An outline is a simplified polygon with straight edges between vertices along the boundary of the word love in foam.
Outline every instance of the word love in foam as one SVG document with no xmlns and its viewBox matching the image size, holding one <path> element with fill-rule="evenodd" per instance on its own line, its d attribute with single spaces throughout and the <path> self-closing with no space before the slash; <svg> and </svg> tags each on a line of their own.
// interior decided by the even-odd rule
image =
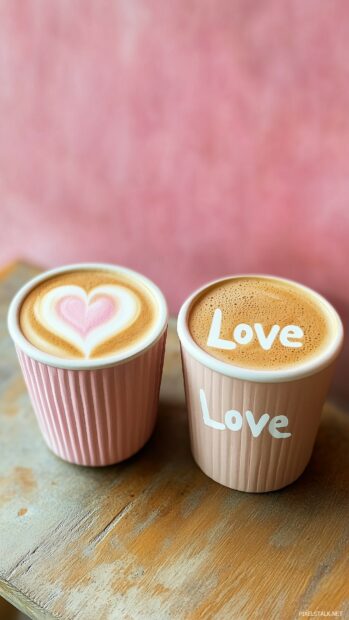
<svg viewBox="0 0 349 620">
<path fill-rule="evenodd" d="M 282 328 L 278 325 L 273 325 L 268 334 L 261 323 L 254 323 L 252 328 L 248 323 L 241 323 L 236 326 L 233 331 L 233 340 L 224 339 L 220 337 L 222 320 L 222 311 L 218 307 L 214 312 L 207 342 L 207 346 L 214 348 L 229 350 L 234 350 L 239 345 L 246 345 L 252 342 L 255 336 L 256 336 L 261 348 L 267 351 L 271 349 L 277 337 L 282 345 L 289 348 L 301 348 L 303 344 L 300 340 L 304 337 L 304 333 L 301 327 L 294 325 L 287 325 Z"/>
<path fill-rule="evenodd" d="M 139 310 L 139 303 L 136 296 L 129 290 L 122 286 L 110 284 L 112 285 L 100 285 L 88 292 L 79 286 L 71 285 L 65 285 L 59 286 L 47 292 L 35 306 L 35 315 L 38 321 L 49 331 L 81 351 L 87 358 L 96 347 L 128 327 L 137 317 Z"/>
<path fill-rule="evenodd" d="M 221 431 L 228 430 L 236 432 L 241 431 L 244 423 L 246 422 L 250 430 L 253 437 L 256 438 L 260 436 L 264 428 L 268 425 L 268 430 L 271 436 L 277 439 L 285 439 L 291 436 L 291 432 L 278 430 L 287 427 L 289 422 L 287 416 L 283 415 L 279 415 L 271 417 L 267 412 L 260 416 L 257 421 L 252 411 L 248 410 L 244 411 L 244 416 L 238 410 L 232 409 L 226 411 L 224 415 L 224 423 L 216 420 L 210 416 L 206 395 L 203 389 L 200 389 L 199 395 L 202 414 L 204 424 L 209 427 Z"/>
</svg>

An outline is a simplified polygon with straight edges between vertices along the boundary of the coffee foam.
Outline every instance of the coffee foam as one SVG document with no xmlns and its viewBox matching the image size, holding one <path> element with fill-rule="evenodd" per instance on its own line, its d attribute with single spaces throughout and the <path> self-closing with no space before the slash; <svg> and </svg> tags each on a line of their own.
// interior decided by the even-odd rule
<svg viewBox="0 0 349 620">
<path fill-rule="evenodd" d="M 244 276 L 221 281 L 209 286 L 194 299 L 189 310 L 188 325 L 191 335 L 196 344 L 212 356 L 227 363 L 251 369 L 276 370 L 298 365 L 315 357 L 322 352 L 328 344 L 333 329 L 328 314 L 317 299 L 304 289 L 287 281 L 255 276 Z M 298 348 L 287 348 L 281 344 L 278 334 L 269 350 L 263 350 L 254 330 L 251 342 L 244 345 L 237 344 L 235 349 L 229 350 L 208 346 L 207 342 L 214 314 L 218 307 L 222 313 L 220 338 L 232 341 L 234 328 L 241 323 L 250 325 L 253 330 L 256 323 L 262 324 L 265 334 L 269 334 L 274 324 L 280 326 L 280 330 L 286 325 L 298 325 L 303 331 L 302 346 Z"/>
<path fill-rule="evenodd" d="M 153 327 L 158 317 L 157 305 L 151 292 L 142 282 L 126 274 L 106 269 L 85 269 L 68 271 L 49 277 L 31 290 L 22 303 L 19 313 L 19 322 L 22 333 L 29 342 L 43 352 L 66 359 L 99 359 L 126 352 L 146 338 Z"/>
</svg>

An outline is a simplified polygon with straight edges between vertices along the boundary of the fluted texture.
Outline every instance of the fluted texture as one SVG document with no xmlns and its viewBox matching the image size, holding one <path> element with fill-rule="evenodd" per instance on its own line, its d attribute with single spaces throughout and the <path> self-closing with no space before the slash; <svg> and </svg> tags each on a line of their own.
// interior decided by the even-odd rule
<svg viewBox="0 0 349 620">
<path fill-rule="evenodd" d="M 222 484 L 241 491 L 262 492 L 274 490 L 284 487 L 299 477 L 310 459 L 319 423 L 322 408 L 332 376 L 333 366 L 329 367 L 317 374 L 299 380 L 281 383 L 260 383 L 240 380 L 225 376 L 206 367 L 189 355 L 182 347 L 183 370 L 189 419 L 189 423 L 193 456 L 199 466 L 209 477 Z M 245 415 L 246 410 L 252 411 L 257 422 L 265 412 L 272 416 L 286 415 L 289 421 L 288 427 L 279 430 L 291 432 L 291 437 L 281 439 L 273 437 L 266 426 L 258 437 L 253 437 Z M 199 395 L 200 389 L 204 390 L 210 415 L 216 421 L 224 423 L 224 415 L 227 410 L 236 409 L 243 415 L 243 424 L 240 431 L 223 430 L 212 428 L 204 424 Z"/>
<path fill-rule="evenodd" d="M 107 368 L 84 370 L 68 370 L 50 366 L 37 362 L 18 349 L 17 352 L 25 380 L 43 437 L 53 452 L 65 460 L 81 465 L 98 466 L 116 463 L 127 458 L 139 450 L 149 438 L 153 430 L 156 418 L 166 336 L 166 332 L 153 346 L 132 360 Z"/>
</svg>

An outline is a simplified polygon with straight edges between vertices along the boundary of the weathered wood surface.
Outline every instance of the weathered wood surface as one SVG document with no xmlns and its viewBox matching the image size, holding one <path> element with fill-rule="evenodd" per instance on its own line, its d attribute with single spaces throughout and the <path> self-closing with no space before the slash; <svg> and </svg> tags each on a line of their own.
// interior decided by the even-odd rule
<svg viewBox="0 0 349 620">
<path fill-rule="evenodd" d="M 1 315 L 0 396 L 1 433 L 0 438 L 0 593 L 33 618 L 51 618 L 91 620 L 206 619 L 248 620 L 255 618 L 282 620 L 297 618 L 300 611 L 335 610 L 349 617 L 349 567 L 348 563 L 349 517 L 348 494 L 349 418 L 343 409 L 330 404 L 326 406 L 313 457 L 305 473 L 296 483 L 281 491 L 262 495 L 244 494 L 223 488 L 209 479 L 195 466 L 190 453 L 177 342 L 174 329 L 170 330 L 161 400 L 159 421 L 154 436 L 140 453 L 122 465 L 101 469 L 87 469 L 65 464 L 48 451 L 40 436 L 6 329 L 5 316 L 8 302 L 19 285 L 36 271 L 26 265 L 15 265 L 2 274 L 0 290 Z"/>
</svg>

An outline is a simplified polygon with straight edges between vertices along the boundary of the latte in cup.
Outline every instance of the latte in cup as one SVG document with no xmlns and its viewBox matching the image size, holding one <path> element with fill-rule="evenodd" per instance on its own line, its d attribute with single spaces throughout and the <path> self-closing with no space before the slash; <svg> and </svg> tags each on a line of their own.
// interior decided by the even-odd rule
<svg viewBox="0 0 349 620">
<path fill-rule="evenodd" d="M 8 311 L 8 330 L 14 342 L 24 378 L 41 433 L 48 447 L 59 457 L 71 463 L 88 466 L 103 466 L 121 462 L 137 452 L 151 436 L 156 421 L 167 328 L 167 304 L 162 292 L 153 282 L 141 274 L 121 266 L 101 263 L 81 263 L 57 268 L 39 275 L 23 285 L 13 298 Z"/>
<path fill-rule="evenodd" d="M 296 366 L 312 360 L 322 353 L 332 340 L 335 327 L 328 310 L 323 304 L 310 290 L 289 281 L 265 276 L 243 276 L 221 280 L 205 288 L 193 301 L 188 316 L 188 327 L 194 342 L 202 349 L 219 360 L 236 366 L 258 370 L 278 370 Z"/>
<path fill-rule="evenodd" d="M 282 488 L 297 479 L 304 470 L 310 458 L 319 424 L 321 411 L 330 385 L 336 359 L 341 349 L 343 340 L 343 328 L 339 315 L 327 300 L 314 291 L 298 283 L 272 276 L 254 275 L 231 276 L 210 283 L 193 293 L 182 305 L 178 318 L 178 331 L 181 347 L 184 380 L 192 451 L 194 458 L 203 472 L 216 481 L 231 488 L 251 492 L 266 492 Z"/>
<path fill-rule="evenodd" d="M 41 281 L 29 291 L 22 303 L 19 312 L 19 325 L 24 336 L 34 346 L 45 353 L 70 360 L 84 359 L 89 360 L 103 359 L 122 353 L 126 354 L 136 346 L 141 345 L 151 333 L 159 318 L 158 306 L 153 294 L 143 281 L 127 273 L 99 268 L 101 269 L 81 269 L 65 271 Z"/>
</svg>

